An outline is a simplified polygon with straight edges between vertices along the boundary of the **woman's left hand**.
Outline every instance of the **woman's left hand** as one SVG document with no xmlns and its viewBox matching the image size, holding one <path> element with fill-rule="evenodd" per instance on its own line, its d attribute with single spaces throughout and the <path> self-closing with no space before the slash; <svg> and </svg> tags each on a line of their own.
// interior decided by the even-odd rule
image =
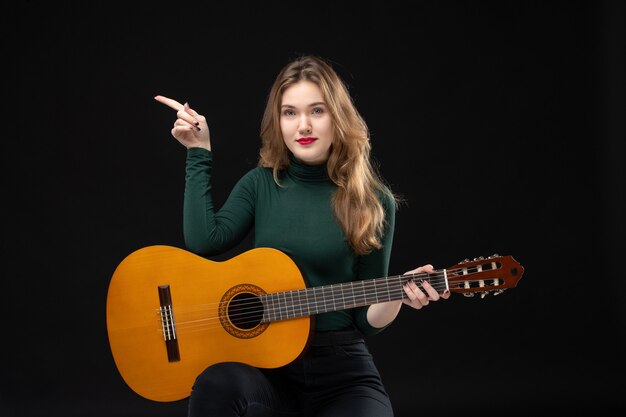
<svg viewBox="0 0 626 417">
<path fill-rule="evenodd" d="M 429 282 L 425 281 L 420 282 L 423 289 L 422 291 L 417 284 L 412 280 L 403 286 L 408 298 L 403 299 L 403 303 L 408 305 L 416 309 L 420 309 L 428 305 L 430 301 L 437 301 L 441 299 L 448 299 L 450 295 L 450 291 L 446 289 L 443 293 L 438 293 Z M 409 274 L 428 273 L 433 273 L 434 269 L 432 265 L 428 264 L 405 273 L 405 275 Z"/>
</svg>

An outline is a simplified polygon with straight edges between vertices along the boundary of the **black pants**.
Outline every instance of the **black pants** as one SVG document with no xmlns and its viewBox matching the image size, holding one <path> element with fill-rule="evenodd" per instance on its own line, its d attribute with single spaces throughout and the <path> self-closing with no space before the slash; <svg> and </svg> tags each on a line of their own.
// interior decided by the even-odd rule
<svg viewBox="0 0 626 417">
<path fill-rule="evenodd" d="M 258 369 L 241 363 L 231 362 L 216 364 L 208 368 L 196 379 L 189 401 L 189 417 L 227 417 L 231 416 L 262 417 L 296 416 L 311 417 L 393 417 L 392 406 L 372 357 L 361 335 L 355 331 L 317 333 L 305 355 L 288 365 L 277 369 Z"/>
</svg>

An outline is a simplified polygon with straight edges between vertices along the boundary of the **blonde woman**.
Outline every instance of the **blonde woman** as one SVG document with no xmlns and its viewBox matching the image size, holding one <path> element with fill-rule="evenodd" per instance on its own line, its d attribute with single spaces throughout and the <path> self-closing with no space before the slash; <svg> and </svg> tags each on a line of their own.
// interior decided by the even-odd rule
<svg viewBox="0 0 626 417">
<path fill-rule="evenodd" d="M 216 208 L 211 197 L 212 163 L 213 155 L 209 128 L 204 117 L 186 104 L 158 95 L 156 100 L 177 110 L 177 118 L 171 133 L 187 150 L 184 208 L 184 236 L 188 250 L 206 256 L 216 255 L 234 247 L 254 228 L 254 247 L 273 247 L 287 254 L 295 263 L 310 287 L 348 282 L 387 276 L 392 245 L 397 202 L 393 193 L 374 169 L 370 160 L 370 139 L 367 125 L 355 107 L 346 86 L 328 61 L 318 56 L 300 56 L 287 64 L 278 74 L 269 93 L 260 131 L 262 141 L 258 166 L 241 177 L 222 206 Z M 381 332 L 395 319 L 403 304 L 419 310 L 430 302 L 449 297 L 449 291 L 438 292 L 427 282 L 408 281 L 401 289 L 404 293 L 400 299 L 316 314 L 310 343 L 302 355 L 287 365 L 273 369 L 256 368 L 240 362 L 225 362 L 210 366 L 196 378 L 189 400 L 189 416 L 343 416 L 378 417 L 393 416 L 393 408 L 364 337 Z M 433 265 L 424 265 L 407 273 L 433 272 Z"/>
</svg>

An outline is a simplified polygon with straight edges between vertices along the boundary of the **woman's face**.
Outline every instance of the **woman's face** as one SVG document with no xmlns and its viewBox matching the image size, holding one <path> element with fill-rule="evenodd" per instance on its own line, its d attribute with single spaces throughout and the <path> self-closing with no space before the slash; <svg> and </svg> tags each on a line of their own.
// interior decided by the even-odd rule
<svg viewBox="0 0 626 417">
<path fill-rule="evenodd" d="M 282 98 L 280 121 L 280 127 L 285 144 L 298 160 L 309 165 L 317 165 L 325 163 L 329 158 L 333 135 L 333 123 L 331 115 L 325 103 L 320 88 L 311 81 L 300 81 L 288 87 L 283 93 Z"/>
</svg>

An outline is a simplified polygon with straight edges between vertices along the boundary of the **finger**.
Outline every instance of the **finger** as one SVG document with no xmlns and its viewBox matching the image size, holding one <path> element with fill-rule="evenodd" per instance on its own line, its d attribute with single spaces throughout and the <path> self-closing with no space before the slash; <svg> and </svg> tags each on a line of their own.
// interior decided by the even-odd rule
<svg viewBox="0 0 626 417">
<path fill-rule="evenodd" d="M 178 114 L 179 116 L 174 123 L 174 127 L 180 127 L 185 128 L 182 130 L 188 130 L 199 131 L 202 129 L 198 125 L 199 123 L 190 116 L 183 111 L 179 111 Z"/>
<path fill-rule="evenodd" d="M 427 281 L 422 281 L 422 287 L 426 292 L 428 295 L 428 297 L 434 301 L 437 301 L 440 297 L 439 293 L 435 290 L 433 286 Z"/>
<path fill-rule="evenodd" d="M 435 270 L 434 269 L 433 265 L 429 264 L 426 264 L 410 271 L 406 271 L 405 275 L 410 274 L 415 274 L 423 272 L 431 273 Z"/>
<path fill-rule="evenodd" d="M 198 130 L 200 130 L 200 128 L 198 127 L 200 123 L 189 113 L 190 109 L 188 103 L 183 104 L 183 108 L 179 109 L 177 113 L 177 117 L 192 125 Z"/>
<path fill-rule="evenodd" d="M 411 301 L 413 305 L 420 307 L 428 305 L 429 300 L 427 296 L 421 291 L 415 282 L 410 281 L 405 285 L 404 289 L 407 295 Z"/>
<path fill-rule="evenodd" d="M 155 99 L 156 100 L 164 104 L 177 111 L 182 109 L 183 105 L 175 100 L 159 95 L 158 95 L 154 97 Z"/>
</svg>

